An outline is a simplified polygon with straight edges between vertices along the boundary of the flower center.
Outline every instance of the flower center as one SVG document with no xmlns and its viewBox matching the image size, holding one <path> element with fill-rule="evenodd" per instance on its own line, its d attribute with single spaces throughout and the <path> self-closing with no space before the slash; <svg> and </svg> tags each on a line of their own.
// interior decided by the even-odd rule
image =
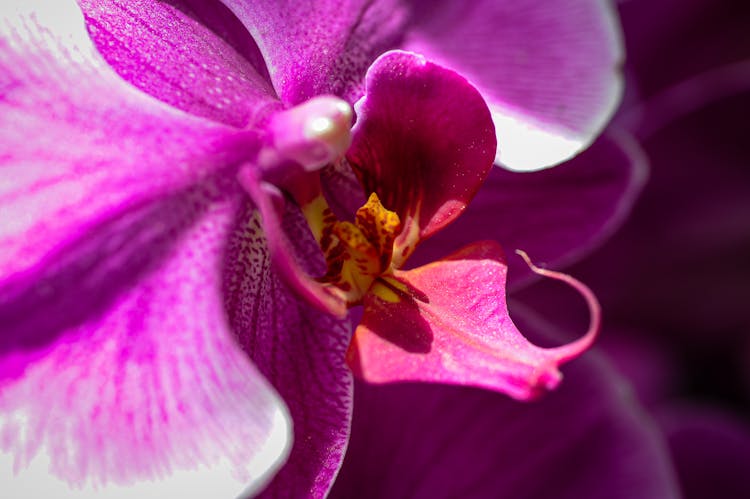
<svg viewBox="0 0 750 499">
<path fill-rule="evenodd" d="M 371 193 L 366 203 L 358 209 L 353 222 L 337 220 L 322 195 L 302 206 L 302 210 L 324 254 L 328 270 L 318 281 L 334 286 L 343 292 L 349 305 L 357 305 L 371 288 L 375 291 L 383 287 L 387 289 L 393 286 L 387 278 L 393 271 L 391 263 L 394 241 L 401 228 L 399 216 L 382 205 L 376 193 Z M 372 288 L 377 279 L 379 285 Z"/>
</svg>

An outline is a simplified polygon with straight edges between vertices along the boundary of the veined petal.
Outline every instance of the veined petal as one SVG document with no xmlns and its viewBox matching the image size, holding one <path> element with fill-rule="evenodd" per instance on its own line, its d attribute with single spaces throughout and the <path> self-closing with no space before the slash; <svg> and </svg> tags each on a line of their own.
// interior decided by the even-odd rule
<svg viewBox="0 0 750 499">
<path fill-rule="evenodd" d="M 579 156 L 555 168 L 537 172 L 519 173 L 495 168 L 491 173 L 458 222 L 441 231 L 419 248 L 410 263 L 417 265 L 428 263 L 461 246 L 480 239 L 493 239 L 509 250 L 521 249 L 534 256 L 535 260 L 557 268 L 570 264 L 594 249 L 619 228 L 629 214 L 645 183 L 648 172 L 647 160 L 639 145 L 627 134 L 611 129 Z M 509 260 L 509 286 L 516 287 L 530 280 L 532 274 L 519 258 Z"/>
<path fill-rule="evenodd" d="M 166 2 L 155 0 L 79 0 L 89 32 L 96 47 L 104 58 L 121 77 L 145 92 L 169 104 L 192 114 L 235 126 L 241 127 L 259 120 L 276 99 L 270 84 L 250 61 L 261 59 L 253 40 L 236 18 L 220 2 L 203 0 L 197 2 L 186 0 Z"/>
<path fill-rule="evenodd" d="M 286 104 L 298 104 L 316 95 L 333 94 L 344 97 L 351 102 L 361 95 L 361 80 L 368 66 L 382 52 L 394 46 L 401 37 L 403 26 L 408 16 L 408 9 L 396 0 L 377 1 L 357 0 L 338 1 L 318 0 L 314 2 L 295 0 L 276 1 L 263 0 L 250 2 L 242 0 L 222 0 L 237 16 L 255 39 L 268 66 L 268 70 L 278 95 Z"/>
<path fill-rule="evenodd" d="M 54 2 L 14 0 L 0 7 L 0 166 L 0 274 L 5 278 L 24 278 L 50 262 L 45 260 L 52 252 L 73 245 L 93 229 L 149 202 L 200 182 L 211 174 L 255 153 L 257 140 L 254 134 L 237 130 L 188 115 L 147 96 L 126 83 L 111 70 L 92 45 L 85 28 L 81 12 L 71 0 Z"/>
<path fill-rule="evenodd" d="M 453 0 L 425 1 L 416 4 L 414 25 L 403 46 L 458 72 L 474 84 L 486 99 L 492 113 L 498 139 L 497 161 L 512 170 L 536 170 L 557 164 L 571 157 L 590 144 L 609 119 L 619 102 L 623 86 L 619 70 L 623 55 L 618 24 L 614 8 L 608 0 L 558 0 L 541 2 L 534 0 L 499 1 L 483 0 L 469 3 Z"/>
<path fill-rule="evenodd" d="M 225 303 L 231 322 L 243 347 L 259 369 L 273 383 L 287 404 L 293 418 L 295 441 L 289 460 L 262 495 L 269 497 L 325 497 L 338 471 L 348 441 L 352 400 L 352 377 L 343 360 L 351 332 L 350 321 L 319 312 L 294 296 L 274 269 L 269 246 L 256 208 L 248 206 L 231 239 L 225 271 Z M 289 248 L 303 263 L 300 270 L 313 274 L 321 273 L 325 268 L 320 251 L 298 209 L 289 205 L 280 220 L 291 243 Z"/>
<path fill-rule="evenodd" d="M 232 497 L 257 490 L 286 457 L 291 436 L 287 412 L 281 400 L 238 346 L 225 317 L 221 273 L 227 237 L 236 213 L 235 203 L 212 204 L 210 211 L 196 214 L 196 222 L 184 231 L 171 232 L 154 251 L 164 251 L 164 259 L 105 309 L 42 344 L 22 344 L 13 349 L 2 349 L 0 364 L 0 465 L 3 469 L 4 490 L 14 497 L 73 496 L 121 497 L 125 494 L 153 497 Z"/>
<path fill-rule="evenodd" d="M 599 309 L 595 299 L 584 286 L 563 275 L 549 275 L 572 284 L 585 296 L 591 312 L 591 326 L 586 335 L 579 340 L 561 347 L 546 349 L 531 344 L 518 330 L 509 316 L 505 300 L 505 284 L 507 269 L 501 249 L 496 243 L 482 242 L 467 247 L 440 261 L 407 272 L 399 272 L 377 284 L 365 298 L 363 318 L 353 337 L 347 360 L 355 374 L 370 382 L 411 381 L 429 381 L 485 387 L 522 400 L 530 399 L 558 385 L 562 377 L 558 369 L 559 365 L 579 355 L 590 346 L 599 328 Z M 550 272 L 534 268 L 538 273 Z"/>
<path fill-rule="evenodd" d="M 495 148 L 494 130 L 488 109 L 478 92 L 461 76 L 412 53 L 393 51 L 382 56 L 369 68 L 366 79 L 366 94 L 355 106 L 358 118 L 353 130 L 353 141 L 346 157 L 361 181 L 366 193 L 376 192 L 384 207 L 398 214 L 403 227 L 394 247 L 394 265 L 398 268 L 412 250 L 418 240 L 429 236 L 455 219 L 470 201 L 491 169 Z"/>
</svg>

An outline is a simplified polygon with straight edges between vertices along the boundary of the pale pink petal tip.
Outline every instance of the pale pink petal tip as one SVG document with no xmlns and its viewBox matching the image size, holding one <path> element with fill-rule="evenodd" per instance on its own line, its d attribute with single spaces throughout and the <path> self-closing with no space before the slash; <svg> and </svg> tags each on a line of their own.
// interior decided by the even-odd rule
<svg viewBox="0 0 750 499">
<path fill-rule="evenodd" d="M 290 453 L 291 425 L 288 410 L 280 397 L 238 346 L 235 331 L 227 325 L 220 269 L 224 261 L 227 236 L 233 227 L 238 202 L 210 203 L 202 192 L 181 198 L 181 203 L 161 212 L 159 224 L 166 234 L 143 250 L 162 257 L 146 272 L 132 264 L 128 266 L 137 281 L 123 289 L 101 310 L 96 310 L 71 325 L 60 310 L 46 309 L 45 313 L 58 316 L 58 330 L 33 342 L 20 341 L 0 354 L 0 377 L 9 358 L 21 368 L 0 379 L 0 473 L 3 497 L 156 497 L 234 497 L 261 489 Z M 22 335 L 24 323 L 20 319 L 3 323 L 3 334 Z M 82 287 L 75 282 L 61 283 L 70 294 Z"/>
<path fill-rule="evenodd" d="M 3 488 L 8 497 L 21 498 L 48 497 L 78 499 L 90 498 L 101 499 L 117 499 L 125 497 L 180 497 L 184 498 L 203 497 L 207 494 L 217 497 L 248 497 L 259 492 L 275 474 L 288 456 L 292 441 L 290 418 L 286 410 L 280 405 L 271 417 L 269 431 L 261 448 L 255 449 L 256 455 L 246 466 L 242 474 L 237 474 L 236 463 L 227 457 L 191 469 L 169 470 L 165 468 L 162 476 L 155 480 L 140 480 L 129 483 L 96 483 L 92 481 L 82 484 L 71 485 L 65 477 L 58 477 L 55 469 L 56 449 L 47 447 L 23 464 L 12 453 L 0 452 L 0 470 L 6 470 L 12 478 Z M 253 476 L 252 482 L 246 481 L 247 476 Z M 22 418 L 17 424 L 24 426 Z"/>
<path fill-rule="evenodd" d="M 417 15 L 413 29 L 405 42 L 405 48 L 424 54 L 427 58 L 456 71 L 473 83 L 486 99 L 492 114 L 498 139 L 497 162 L 508 169 L 530 171 L 553 166 L 572 157 L 590 144 L 605 126 L 620 100 L 623 84 L 620 69 L 623 56 L 623 43 L 613 2 L 598 0 L 558 0 L 552 3 L 533 0 L 498 1 L 494 0 L 477 0 L 469 3 L 442 2 L 442 9 L 423 9 L 425 14 Z"/>
</svg>

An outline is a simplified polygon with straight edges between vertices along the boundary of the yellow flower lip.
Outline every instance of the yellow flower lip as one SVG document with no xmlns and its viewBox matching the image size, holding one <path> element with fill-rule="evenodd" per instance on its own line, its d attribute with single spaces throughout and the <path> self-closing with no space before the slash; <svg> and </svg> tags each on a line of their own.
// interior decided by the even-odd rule
<svg viewBox="0 0 750 499">
<path fill-rule="evenodd" d="M 378 278 L 392 272 L 392 261 L 393 244 L 401 227 L 400 219 L 396 213 L 385 208 L 381 203 L 376 193 L 371 193 L 367 202 L 357 211 L 353 222 L 338 220 L 332 213 L 322 195 L 302 206 L 302 210 L 325 256 L 327 267 L 326 274 L 318 280 L 344 291 L 348 305 L 359 304 Z"/>
</svg>

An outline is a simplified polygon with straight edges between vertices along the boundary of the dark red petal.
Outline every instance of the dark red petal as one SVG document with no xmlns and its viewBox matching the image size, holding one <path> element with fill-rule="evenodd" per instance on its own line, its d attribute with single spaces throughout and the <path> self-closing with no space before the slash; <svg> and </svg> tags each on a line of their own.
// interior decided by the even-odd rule
<svg viewBox="0 0 750 499">
<path fill-rule="evenodd" d="M 490 113 L 480 94 L 461 75 L 434 64 L 415 54 L 393 50 L 381 56 L 370 68 L 366 77 L 366 94 L 355 106 L 358 118 L 353 131 L 353 143 L 346 157 L 362 181 L 367 194 L 376 192 L 387 209 L 397 212 L 404 224 L 401 241 L 396 246 L 414 245 L 417 240 L 428 236 L 454 220 L 474 195 L 492 167 L 496 142 Z"/>
</svg>

